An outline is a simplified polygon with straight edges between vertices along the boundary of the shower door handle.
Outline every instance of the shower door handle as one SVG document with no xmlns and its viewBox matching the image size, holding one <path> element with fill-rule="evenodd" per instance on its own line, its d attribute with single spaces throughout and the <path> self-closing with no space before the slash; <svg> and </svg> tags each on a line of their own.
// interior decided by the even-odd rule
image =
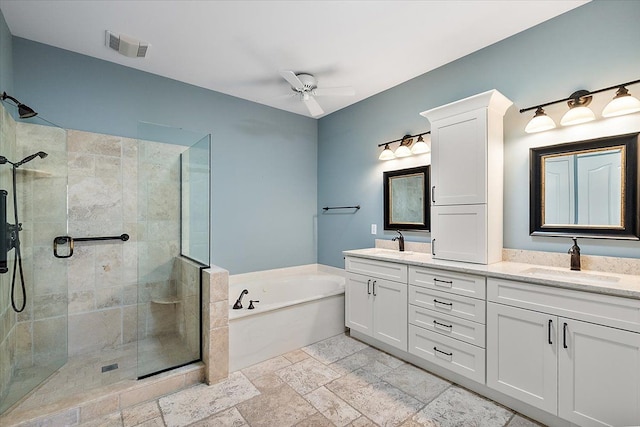
<svg viewBox="0 0 640 427">
<path fill-rule="evenodd" d="M 54 238 L 53 243 L 53 250 L 55 258 L 69 258 L 73 255 L 74 249 L 74 239 L 69 236 L 59 236 Z M 58 252 L 58 247 L 64 245 L 68 247 L 68 254 L 63 254 Z"/>
</svg>

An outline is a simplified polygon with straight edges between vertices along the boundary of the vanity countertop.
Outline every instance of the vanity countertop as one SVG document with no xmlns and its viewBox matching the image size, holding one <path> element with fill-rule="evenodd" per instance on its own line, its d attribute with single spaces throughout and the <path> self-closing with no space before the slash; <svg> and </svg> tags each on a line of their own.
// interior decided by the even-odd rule
<svg viewBox="0 0 640 427">
<path fill-rule="evenodd" d="M 485 265 L 433 259 L 430 253 L 416 252 L 400 252 L 396 250 L 377 248 L 366 248 L 368 249 L 349 250 L 342 252 L 346 256 L 352 256 L 394 262 L 399 262 L 411 265 L 472 274 L 480 274 L 486 277 L 518 281 L 546 286 L 550 286 L 636 299 L 640 300 L 640 276 L 594 271 L 571 271 L 568 266 L 570 261 L 567 258 L 567 268 L 554 267 L 506 261 Z"/>
</svg>

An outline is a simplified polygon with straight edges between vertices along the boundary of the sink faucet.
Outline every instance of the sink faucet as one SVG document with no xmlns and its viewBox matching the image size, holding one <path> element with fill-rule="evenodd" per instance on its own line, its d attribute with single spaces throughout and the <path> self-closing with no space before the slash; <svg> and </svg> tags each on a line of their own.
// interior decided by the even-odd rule
<svg viewBox="0 0 640 427">
<path fill-rule="evenodd" d="M 240 295 L 233 306 L 233 309 L 241 309 L 243 308 L 242 303 L 242 299 L 244 295 L 248 294 L 248 290 L 246 289 L 244 289 L 241 293 Z"/>
<path fill-rule="evenodd" d="M 398 232 L 399 236 L 393 238 L 392 241 L 394 241 L 398 240 L 399 244 L 399 251 L 402 252 L 404 251 L 404 237 L 400 231 L 401 230 L 397 230 L 397 234 Z"/>
<path fill-rule="evenodd" d="M 573 238 L 574 245 L 570 248 L 568 252 L 571 256 L 570 269 L 572 270 L 579 271 L 581 270 L 580 255 L 580 248 L 577 243 L 577 238 Z"/>
</svg>

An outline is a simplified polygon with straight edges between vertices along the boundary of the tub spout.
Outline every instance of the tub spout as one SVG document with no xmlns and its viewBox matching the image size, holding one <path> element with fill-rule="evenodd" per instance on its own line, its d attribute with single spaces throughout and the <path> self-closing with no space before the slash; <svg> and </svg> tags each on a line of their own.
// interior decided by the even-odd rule
<svg viewBox="0 0 640 427">
<path fill-rule="evenodd" d="M 233 309 L 241 309 L 243 308 L 242 303 L 242 299 L 244 295 L 248 294 L 248 290 L 246 289 L 244 289 L 241 293 L 240 295 L 233 306 Z"/>
</svg>

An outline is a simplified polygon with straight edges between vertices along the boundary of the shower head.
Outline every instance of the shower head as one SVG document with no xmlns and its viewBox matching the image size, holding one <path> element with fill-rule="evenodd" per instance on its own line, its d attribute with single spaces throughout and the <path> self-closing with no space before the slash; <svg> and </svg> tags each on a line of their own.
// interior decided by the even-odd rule
<svg viewBox="0 0 640 427">
<path fill-rule="evenodd" d="M 11 100 L 18 108 L 19 118 L 24 119 L 34 117 L 38 114 L 33 109 L 21 103 L 15 98 L 3 92 L 0 98 L 3 101 L 7 99 Z"/>
<path fill-rule="evenodd" d="M 40 151 L 36 153 L 28 156 L 18 162 L 13 164 L 15 166 L 13 167 L 18 167 L 25 163 L 29 162 L 37 157 L 44 158 L 48 156 L 48 154 L 42 151 Z"/>
</svg>

